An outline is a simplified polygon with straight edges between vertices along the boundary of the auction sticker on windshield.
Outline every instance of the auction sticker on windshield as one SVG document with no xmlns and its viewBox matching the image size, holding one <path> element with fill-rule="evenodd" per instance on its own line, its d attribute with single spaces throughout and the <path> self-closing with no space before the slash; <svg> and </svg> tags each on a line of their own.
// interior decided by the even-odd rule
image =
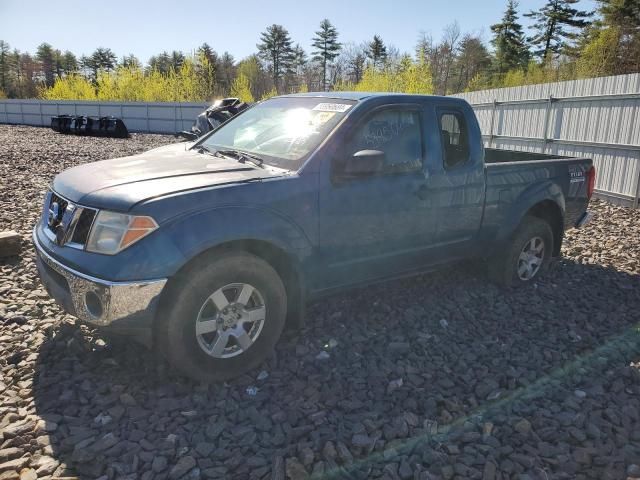
<svg viewBox="0 0 640 480">
<path fill-rule="evenodd" d="M 318 111 L 333 112 L 337 112 L 342 113 L 346 111 L 353 106 L 349 104 L 329 103 L 320 103 L 311 110 Z"/>
</svg>

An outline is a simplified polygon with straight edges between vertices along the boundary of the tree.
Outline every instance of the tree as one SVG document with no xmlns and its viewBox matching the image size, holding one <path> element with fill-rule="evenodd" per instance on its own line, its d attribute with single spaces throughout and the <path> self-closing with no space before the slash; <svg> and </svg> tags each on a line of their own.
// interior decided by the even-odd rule
<svg viewBox="0 0 640 480">
<path fill-rule="evenodd" d="M 373 66 L 375 69 L 379 62 L 385 60 L 387 56 L 387 49 L 381 37 L 376 34 L 373 38 L 371 42 L 368 43 L 367 48 L 367 57 L 371 59 L 373 64 Z"/>
<path fill-rule="evenodd" d="M 78 71 L 78 62 L 76 56 L 71 52 L 67 50 L 62 56 L 61 63 L 63 72 L 68 75 L 69 74 Z"/>
<path fill-rule="evenodd" d="M 269 87 L 269 79 L 267 74 L 262 67 L 257 55 L 252 55 L 240 61 L 237 66 L 237 75 L 244 75 L 248 80 L 252 95 L 255 98 L 260 98 Z"/>
<path fill-rule="evenodd" d="M 449 80 L 452 66 L 456 57 L 460 35 L 460 29 L 458 23 L 456 22 L 446 26 L 443 33 L 443 39 L 440 47 L 440 51 L 442 58 L 442 75 L 440 79 L 440 83 L 438 93 L 445 95 L 448 93 Z"/>
<path fill-rule="evenodd" d="M 173 50 L 171 54 L 170 61 L 171 68 L 175 70 L 179 70 L 182 66 L 185 60 L 185 56 L 182 52 Z"/>
<path fill-rule="evenodd" d="M 605 25 L 619 27 L 629 31 L 640 29 L 640 2 L 637 0 L 597 0 L 600 4 L 600 11 L 603 16 Z"/>
<path fill-rule="evenodd" d="M 323 74 L 323 89 L 327 91 L 327 64 L 331 62 L 337 57 L 342 46 L 337 40 L 338 36 L 337 30 L 328 19 L 324 19 L 320 24 L 320 30 L 315 32 L 315 35 L 312 39 L 312 46 L 316 49 L 312 52 L 313 56 L 313 60 L 321 62 Z"/>
<path fill-rule="evenodd" d="M 267 28 L 267 30 L 261 34 L 260 42 L 257 46 L 260 58 L 270 63 L 270 67 L 272 72 L 272 77 L 275 90 L 279 92 L 279 80 L 290 65 L 292 60 L 292 42 L 287 30 L 282 25 L 273 24 Z"/>
<path fill-rule="evenodd" d="M 457 56 L 453 64 L 454 88 L 454 92 L 460 92 L 466 89 L 473 78 L 480 74 L 486 74 L 491 64 L 491 58 L 487 49 L 479 37 L 469 34 L 465 34 L 461 40 Z"/>
<path fill-rule="evenodd" d="M 109 48 L 99 47 L 89 57 L 84 59 L 84 66 L 90 70 L 94 80 L 97 80 L 98 72 L 103 71 L 112 71 L 115 67 L 117 63 L 117 57 Z"/>
<path fill-rule="evenodd" d="M 606 40 L 610 50 L 615 38 L 613 33 L 617 31 L 617 45 L 615 57 L 615 71 L 608 73 L 613 74 L 631 73 L 640 71 L 640 0 L 598 0 L 603 19 L 601 27 L 606 30 L 613 28 L 613 32 L 601 33 L 599 29 L 592 29 L 590 41 L 602 44 Z"/>
<path fill-rule="evenodd" d="M 213 65 L 217 64 L 218 57 L 216 52 L 207 43 L 203 43 L 198 49 L 198 53 L 202 55 Z"/>
<path fill-rule="evenodd" d="M 589 23 L 588 19 L 593 14 L 573 8 L 579 0 L 547 0 L 546 4 L 538 11 L 531 11 L 523 16 L 534 19 L 535 23 L 530 28 L 536 32 L 528 40 L 536 49 L 533 53 L 545 61 L 553 55 L 558 55 L 566 51 L 579 35 L 574 30 L 585 28 Z"/>
<path fill-rule="evenodd" d="M 241 73 L 236 76 L 233 82 L 231 87 L 230 94 L 233 97 L 238 97 L 241 101 L 249 103 L 254 102 L 254 98 L 251 89 L 250 83 L 248 77 Z"/>
<path fill-rule="evenodd" d="M 167 74 L 171 67 L 171 57 L 167 51 L 163 51 L 163 52 L 156 56 L 152 56 L 149 60 L 149 66 L 151 70 L 155 70 L 162 74 Z"/>
<path fill-rule="evenodd" d="M 115 54 L 108 48 L 98 47 L 91 56 L 92 61 L 98 70 L 104 70 L 109 71 L 114 69 L 117 63 L 117 58 Z"/>
<path fill-rule="evenodd" d="M 121 63 L 122 67 L 129 68 L 138 69 L 142 68 L 142 65 L 139 59 L 133 54 L 129 54 L 129 55 L 123 57 Z"/>
<path fill-rule="evenodd" d="M 13 68 L 13 61 L 10 51 L 10 47 L 8 43 L 0 39 L 0 90 L 6 93 L 8 88 L 9 75 Z"/>
<path fill-rule="evenodd" d="M 46 86 L 52 86 L 55 78 L 55 55 L 53 47 L 47 43 L 42 43 L 37 47 L 36 56 L 41 65 L 41 70 L 44 77 Z"/>
<path fill-rule="evenodd" d="M 518 3 L 514 0 L 508 0 L 507 4 L 507 8 L 500 23 L 495 24 L 490 27 L 495 37 L 490 41 L 495 48 L 495 68 L 497 73 L 501 74 L 505 73 L 509 70 L 517 68 L 523 68 L 527 65 L 529 54 L 525 41 L 522 26 L 518 21 L 518 16 L 517 11 Z"/>
<path fill-rule="evenodd" d="M 234 58 L 230 53 L 225 51 L 218 59 L 215 66 L 216 74 L 216 80 L 219 93 L 226 96 L 230 90 L 232 82 L 235 77 L 235 62 Z"/>
<path fill-rule="evenodd" d="M 351 77 L 354 82 L 357 83 L 361 81 L 364 71 L 366 58 L 365 54 L 361 53 L 357 53 L 351 60 L 348 65 L 348 73 Z"/>
</svg>

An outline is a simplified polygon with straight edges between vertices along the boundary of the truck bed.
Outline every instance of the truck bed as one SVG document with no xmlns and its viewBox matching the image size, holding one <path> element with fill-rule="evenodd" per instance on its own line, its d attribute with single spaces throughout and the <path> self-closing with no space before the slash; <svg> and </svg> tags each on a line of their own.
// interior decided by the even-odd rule
<svg viewBox="0 0 640 480">
<path fill-rule="evenodd" d="M 568 159 L 573 157 L 532 152 L 491 148 L 485 148 L 485 164 L 532 161 L 540 161 L 558 159 Z"/>
<path fill-rule="evenodd" d="M 591 168 L 592 159 L 548 154 L 485 148 L 486 193 L 485 212 L 483 222 L 484 234 L 496 236 L 503 225 L 508 224 L 512 218 L 521 218 L 522 212 L 514 217 L 513 205 L 521 204 L 524 198 L 535 196 L 536 192 L 547 191 L 549 198 L 562 198 L 564 203 L 564 228 L 572 228 L 584 212 L 589 200 L 587 192 L 586 172 Z"/>
</svg>

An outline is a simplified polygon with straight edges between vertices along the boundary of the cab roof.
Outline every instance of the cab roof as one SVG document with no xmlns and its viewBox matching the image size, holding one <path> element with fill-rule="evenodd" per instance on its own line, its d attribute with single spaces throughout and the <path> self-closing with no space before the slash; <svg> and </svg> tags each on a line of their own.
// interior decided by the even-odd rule
<svg viewBox="0 0 640 480">
<path fill-rule="evenodd" d="M 384 92 L 366 92 L 344 91 L 331 91 L 329 92 L 311 92 L 291 94 L 281 95 L 281 97 L 308 97 L 323 98 L 340 99 L 356 101 L 360 101 L 368 98 L 377 97 L 396 97 L 400 96 L 405 97 L 418 97 L 425 98 L 423 97 L 438 98 L 447 98 L 448 100 L 455 99 L 455 97 L 445 97 L 433 95 L 396 93 Z"/>
</svg>

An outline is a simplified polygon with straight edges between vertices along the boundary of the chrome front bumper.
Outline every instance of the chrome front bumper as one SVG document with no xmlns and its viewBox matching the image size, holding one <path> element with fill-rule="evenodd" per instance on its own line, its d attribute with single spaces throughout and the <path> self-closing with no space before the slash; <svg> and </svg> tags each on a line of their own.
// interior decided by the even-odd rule
<svg viewBox="0 0 640 480">
<path fill-rule="evenodd" d="M 65 266 L 46 253 L 40 244 L 34 228 L 33 241 L 37 255 L 36 260 L 41 279 L 50 295 L 69 313 L 88 323 L 98 326 L 109 326 L 120 320 L 148 319 L 154 315 L 161 292 L 166 283 L 167 279 L 162 279 L 134 282 L 113 282 L 100 279 L 78 272 Z"/>
</svg>

